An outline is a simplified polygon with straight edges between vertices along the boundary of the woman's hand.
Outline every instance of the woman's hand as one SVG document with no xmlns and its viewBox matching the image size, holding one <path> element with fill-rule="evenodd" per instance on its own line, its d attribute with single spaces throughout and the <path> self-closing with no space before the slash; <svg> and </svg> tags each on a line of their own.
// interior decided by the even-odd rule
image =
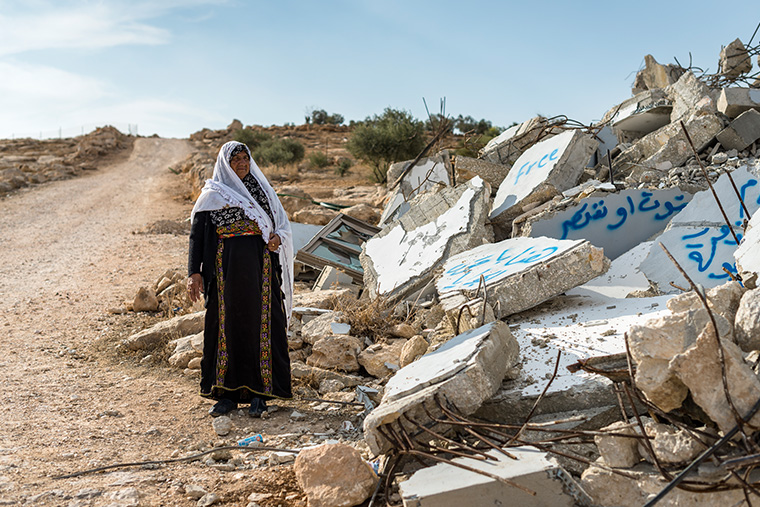
<svg viewBox="0 0 760 507">
<path fill-rule="evenodd" d="M 281 239 L 280 238 L 277 234 L 273 234 L 270 239 L 267 245 L 268 250 L 272 251 L 270 252 L 275 252 L 279 247 L 281 243 Z"/>
<path fill-rule="evenodd" d="M 192 303 L 194 303 L 198 301 L 202 292 L 202 277 L 200 273 L 195 273 L 188 277 L 187 285 L 188 295 Z"/>
</svg>

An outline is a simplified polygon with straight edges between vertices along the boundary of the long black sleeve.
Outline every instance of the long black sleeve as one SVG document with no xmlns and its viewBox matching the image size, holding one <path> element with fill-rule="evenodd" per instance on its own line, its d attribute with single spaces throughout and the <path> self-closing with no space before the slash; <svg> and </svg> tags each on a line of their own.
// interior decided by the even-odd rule
<svg viewBox="0 0 760 507">
<path fill-rule="evenodd" d="M 197 273 L 201 273 L 203 261 L 206 229 L 206 221 L 209 219 L 208 212 L 197 212 L 191 225 L 189 243 L 188 266 L 188 276 Z"/>
</svg>

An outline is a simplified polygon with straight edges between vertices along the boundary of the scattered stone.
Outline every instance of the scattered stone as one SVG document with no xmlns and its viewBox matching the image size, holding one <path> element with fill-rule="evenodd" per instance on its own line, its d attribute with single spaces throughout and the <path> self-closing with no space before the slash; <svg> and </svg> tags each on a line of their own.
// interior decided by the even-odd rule
<svg viewBox="0 0 760 507">
<path fill-rule="evenodd" d="M 327 224 L 338 215 L 337 211 L 328 209 L 320 206 L 311 206 L 293 213 L 292 220 L 304 224 L 319 225 L 323 226 Z"/>
<path fill-rule="evenodd" d="M 398 365 L 402 349 L 407 340 L 403 339 L 397 339 L 395 340 L 389 340 L 385 343 L 377 343 L 367 348 L 360 353 L 358 357 L 359 364 L 364 367 L 369 374 L 377 378 L 383 378 L 395 372 L 387 364 Z"/>
<path fill-rule="evenodd" d="M 293 362 L 291 365 L 291 373 L 294 378 L 306 378 L 319 383 L 325 379 L 333 379 L 339 381 L 347 387 L 354 387 L 365 383 L 366 379 L 360 376 L 347 374 L 328 370 L 313 366 L 309 366 L 300 362 Z"/>
<path fill-rule="evenodd" d="M 203 352 L 203 332 L 199 333 L 169 342 L 168 347 L 174 347 L 174 351 L 168 361 L 170 365 L 179 368 L 187 368 L 191 360 L 201 357 Z"/>
<path fill-rule="evenodd" d="M 344 316 L 343 312 L 329 312 L 318 316 L 304 324 L 301 328 L 301 336 L 304 342 L 312 345 L 321 339 L 333 335 L 332 324 L 343 322 Z"/>
<path fill-rule="evenodd" d="M 416 334 L 414 327 L 407 323 L 401 323 L 399 324 L 394 324 L 389 331 L 390 335 L 399 338 L 409 339 Z"/>
<path fill-rule="evenodd" d="M 375 208 L 367 204 L 362 203 L 343 209 L 342 213 L 372 225 L 378 224 L 382 214 Z"/>
<path fill-rule="evenodd" d="M 594 441 L 605 464 L 610 467 L 617 468 L 629 468 L 637 464 L 641 459 L 637 438 L 613 435 L 595 435 Z M 636 435 L 640 433 L 635 430 L 633 425 L 622 421 L 618 421 L 601 429 L 600 432 L 613 433 L 627 435 Z"/>
<path fill-rule="evenodd" d="M 324 394 L 333 393 L 339 392 L 346 387 L 343 383 L 336 379 L 325 379 L 320 382 L 318 390 L 320 394 Z"/>
<path fill-rule="evenodd" d="M 647 420 L 644 424 L 646 434 L 650 437 L 650 444 L 659 463 L 667 465 L 678 465 L 691 463 L 696 457 L 704 451 L 706 447 L 686 431 L 682 429 L 678 429 L 668 425 Z M 653 461 L 643 444 L 639 442 L 639 453 L 649 462 Z M 707 428 L 701 428 L 700 431 L 704 432 Z"/>
<path fill-rule="evenodd" d="M 354 372 L 359 370 L 358 356 L 362 350 L 361 342 L 358 338 L 348 335 L 337 335 L 333 336 L 328 336 L 318 340 L 312 347 L 312 353 L 307 359 L 307 365 L 328 369 L 336 369 L 347 372 Z"/>
<path fill-rule="evenodd" d="M 399 366 L 402 368 L 410 364 L 415 360 L 423 355 L 427 352 L 429 345 L 427 341 L 420 335 L 414 335 L 403 345 L 399 359 Z"/>
<path fill-rule="evenodd" d="M 212 424 L 213 428 L 217 435 L 222 436 L 229 434 L 233 427 L 232 420 L 227 416 L 220 416 L 213 419 Z"/>
<path fill-rule="evenodd" d="M 269 466 L 276 466 L 284 464 L 292 463 L 296 459 L 294 454 L 290 452 L 278 451 L 272 451 L 268 456 L 268 462 Z"/>
<path fill-rule="evenodd" d="M 159 323 L 152 327 L 139 332 L 126 339 L 123 343 L 126 348 L 133 351 L 142 350 L 150 350 L 154 348 L 170 337 L 179 336 L 186 336 L 202 332 L 204 325 L 205 311 L 195 313 L 184 315 Z"/>
<path fill-rule="evenodd" d="M 217 494 L 213 493 L 207 493 L 202 497 L 198 500 L 197 505 L 199 507 L 208 507 L 220 501 L 221 499 Z"/>
<path fill-rule="evenodd" d="M 315 447 L 301 450 L 295 461 L 294 470 L 299 485 L 304 491 L 308 499 L 308 507 L 349 507 L 360 504 L 371 496 L 379 479 L 370 465 L 362 459 L 361 453 L 355 449 L 344 444 L 326 444 Z"/>
<path fill-rule="evenodd" d="M 152 289 L 145 287 L 141 287 L 137 293 L 132 304 L 133 311 L 138 312 L 154 312 L 158 310 L 159 303 L 155 293 Z"/>
</svg>

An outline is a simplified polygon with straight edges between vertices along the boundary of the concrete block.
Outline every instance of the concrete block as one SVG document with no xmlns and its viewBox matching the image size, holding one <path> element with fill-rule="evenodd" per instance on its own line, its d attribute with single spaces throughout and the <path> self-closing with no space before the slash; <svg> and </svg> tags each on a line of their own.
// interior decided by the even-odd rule
<svg viewBox="0 0 760 507">
<path fill-rule="evenodd" d="M 672 106 L 672 102 L 666 95 L 664 90 L 658 88 L 641 92 L 609 110 L 602 118 L 601 123 L 611 123 L 615 131 L 635 132 L 637 137 L 652 132 L 669 123 Z"/>
<path fill-rule="evenodd" d="M 453 164 L 457 182 L 463 182 L 478 176 L 488 183 L 491 187 L 494 196 L 499 186 L 506 176 L 511 166 L 501 164 L 497 164 L 484 160 L 458 155 L 454 159 Z"/>
<path fill-rule="evenodd" d="M 745 149 L 760 138 L 760 112 L 751 108 L 741 114 L 716 136 L 721 145 L 727 149 L 734 149 L 741 151 Z"/>
<path fill-rule="evenodd" d="M 627 190 L 602 197 L 588 197 L 577 204 L 555 214 L 549 218 L 533 221 L 528 228 L 523 227 L 523 232 L 532 237 L 544 236 L 557 239 L 584 239 L 603 249 L 606 257 L 614 259 L 664 229 L 674 215 L 683 209 L 691 199 L 691 194 L 682 192 L 677 188 L 663 190 Z"/>
<path fill-rule="evenodd" d="M 455 337 L 436 350 L 428 353 L 397 372 L 387 383 L 381 403 L 365 418 L 364 425 L 365 440 L 374 454 L 383 454 L 390 449 L 391 445 L 380 432 L 384 425 L 399 424 L 410 425 L 400 417 L 404 415 L 421 424 L 429 424 L 434 431 L 448 432 L 452 428 L 431 422 L 429 413 L 436 417 L 442 414 L 434 398 L 447 399 L 463 415 L 471 414 L 496 392 L 507 370 L 516 363 L 519 355 L 519 348 L 507 325 L 499 320 Z"/>
<path fill-rule="evenodd" d="M 730 278 L 723 268 L 735 273 L 734 253 L 737 249 L 737 245 L 710 190 L 696 193 L 687 206 L 672 219 L 664 233 L 657 238 L 649 254 L 639 268 L 663 293 L 674 293 L 678 291 L 669 282 L 688 289 L 688 283 L 669 259 L 658 243 L 664 244 L 693 281 L 709 288 L 722 284 Z M 713 185 L 727 215 L 740 239 L 745 215 L 728 177 L 725 173 Z M 732 172 L 732 177 L 749 211 L 753 215 L 760 207 L 760 179 L 745 169 L 741 168 Z"/>
<path fill-rule="evenodd" d="M 760 89 L 754 89 L 738 87 L 722 88 L 718 99 L 717 106 L 719 111 L 730 118 L 735 118 L 744 112 L 750 109 L 760 110 Z"/>
<path fill-rule="evenodd" d="M 493 203 L 489 217 L 494 224 L 506 230 L 511 229 L 511 220 L 522 213 L 522 207 L 532 202 L 542 202 L 551 196 L 551 192 L 547 193 L 547 187 L 558 193 L 576 185 L 598 143 L 596 140 L 578 130 L 569 130 L 549 139 L 537 143 L 522 154 L 500 186 Z M 497 239 L 503 239 L 507 234 L 500 237 L 497 232 Z"/>
<path fill-rule="evenodd" d="M 499 318 L 531 308 L 569 289 L 582 284 L 605 272 L 609 267 L 610 261 L 604 257 L 603 252 L 586 241 L 555 240 L 548 238 L 521 238 L 509 239 L 498 243 L 483 245 L 449 258 L 444 265 L 444 271 L 435 284 L 441 298 L 448 293 L 461 293 L 474 298 L 482 274 L 490 303 L 500 306 Z"/>
<path fill-rule="evenodd" d="M 602 275 L 580 286 L 566 292 L 567 295 L 600 295 L 612 298 L 626 298 L 632 293 L 639 293 L 650 289 L 649 281 L 639 268 L 651 248 L 652 242 L 643 242 L 613 260 L 609 270 Z"/>
<path fill-rule="evenodd" d="M 492 478 L 448 464 L 443 463 L 417 471 L 407 480 L 398 484 L 404 507 L 492 507 L 496 505 L 518 505 L 522 507 L 590 505 L 590 500 L 580 487 L 552 456 L 533 447 L 511 447 L 507 451 L 518 459 L 512 459 L 494 449 L 486 453 L 494 459 L 485 461 L 466 458 L 454 458 L 454 462 L 509 480 L 535 493 L 535 496 L 525 491 Z"/>
<path fill-rule="evenodd" d="M 465 184 L 452 188 L 446 188 L 437 193 L 419 196 L 412 203 L 412 209 L 398 221 L 389 225 L 363 245 L 360 260 L 364 270 L 364 284 L 371 297 L 382 295 L 395 299 L 403 298 L 422 288 L 432 279 L 434 270 L 442 265 L 445 260 L 451 256 L 492 240 L 492 230 L 486 223 L 490 200 L 490 187 L 477 176 Z M 448 201 L 454 204 L 445 207 L 446 211 L 439 214 L 431 210 L 441 209 L 441 203 Z"/>
<path fill-rule="evenodd" d="M 379 226 L 384 226 L 399 218 L 409 210 L 409 201 L 414 197 L 438 185 L 448 186 L 452 184 L 453 169 L 447 152 L 442 152 L 432 157 L 423 158 L 417 162 L 393 189 L 389 188 L 393 193 L 381 216 Z M 406 168 L 413 161 L 408 161 L 392 164 L 387 173 L 387 178 L 389 187 L 396 182 Z"/>
<path fill-rule="evenodd" d="M 643 137 L 622 153 L 613 162 L 613 169 L 616 180 L 631 175 L 638 175 L 644 171 L 656 168 L 657 164 L 668 162 L 674 167 L 678 167 L 684 164 L 689 157 L 694 156 L 679 121 L 667 125 Z M 699 113 L 683 121 L 695 146 L 698 151 L 704 148 L 724 126 L 722 120 L 715 115 L 707 113 Z"/>
</svg>

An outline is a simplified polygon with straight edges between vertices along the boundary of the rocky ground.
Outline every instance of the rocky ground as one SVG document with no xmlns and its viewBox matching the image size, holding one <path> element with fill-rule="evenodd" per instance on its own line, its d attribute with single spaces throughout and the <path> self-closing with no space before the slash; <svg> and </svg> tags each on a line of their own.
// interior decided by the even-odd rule
<svg viewBox="0 0 760 507">
<path fill-rule="evenodd" d="M 64 479 L 55 477 L 113 464 L 181 458 L 223 445 L 233 445 L 240 438 L 261 432 L 266 446 L 277 447 L 336 439 L 353 440 L 348 421 L 359 427 L 359 409 L 348 406 L 318 412 L 308 402 L 279 402 L 266 420 L 251 420 L 244 411 L 232 414 L 233 429 L 224 437 L 217 436 L 207 412 L 212 403 L 198 396 L 197 378 L 176 369 L 113 352 L 115 343 L 129 334 L 169 315 L 109 314 L 131 299 L 139 286 L 148 285 L 168 269 L 184 270 L 187 238 L 166 224 L 182 224 L 191 207 L 187 179 L 169 169 L 186 159 L 194 149 L 190 141 L 140 137 L 120 157 L 78 177 L 15 190 L 0 199 L 0 318 L 4 355 L 0 362 L 6 385 L 0 399 L 4 423 L 0 427 L 0 505 L 193 505 L 216 498 L 216 505 L 305 505 L 305 498 L 296 483 L 291 466 L 268 451 L 223 452 L 184 462 L 123 468 Z"/>
</svg>

